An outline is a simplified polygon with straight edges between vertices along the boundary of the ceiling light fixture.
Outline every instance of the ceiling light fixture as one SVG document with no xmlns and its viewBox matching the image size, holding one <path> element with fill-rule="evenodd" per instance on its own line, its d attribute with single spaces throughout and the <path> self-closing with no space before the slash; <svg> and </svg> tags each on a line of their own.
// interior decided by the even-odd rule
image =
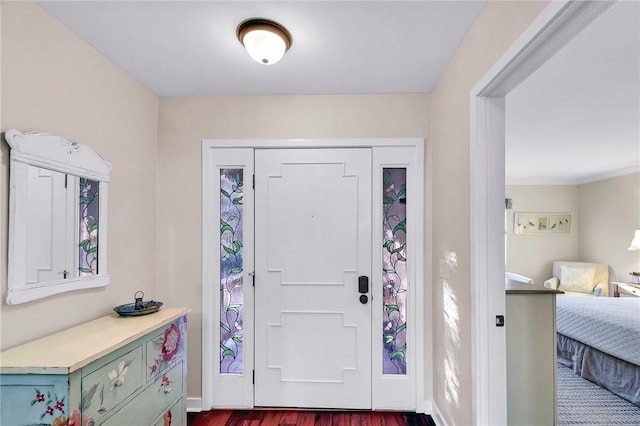
<svg viewBox="0 0 640 426">
<path fill-rule="evenodd" d="M 259 63 L 266 65 L 272 65 L 279 61 L 290 47 L 292 43 L 291 35 L 285 27 L 274 21 L 262 18 L 251 18 L 240 23 L 237 28 L 237 37 L 246 49 L 250 57 Z"/>
</svg>

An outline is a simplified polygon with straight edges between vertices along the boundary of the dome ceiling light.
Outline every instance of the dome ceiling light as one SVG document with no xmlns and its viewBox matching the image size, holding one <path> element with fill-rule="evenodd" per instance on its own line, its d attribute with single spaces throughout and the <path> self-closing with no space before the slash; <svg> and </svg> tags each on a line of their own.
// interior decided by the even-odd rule
<svg viewBox="0 0 640 426">
<path fill-rule="evenodd" d="M 279 61 L 290 47 L 292 43 L 291 35 L 285 27 L 274 21 L 262 18 L 251 18 L 240 23 L 237 28 L 237 36 L 239 40 L 243 45 L 252 59 L 259 63 L 266 65 L 272 65 Z"/>
</svg>

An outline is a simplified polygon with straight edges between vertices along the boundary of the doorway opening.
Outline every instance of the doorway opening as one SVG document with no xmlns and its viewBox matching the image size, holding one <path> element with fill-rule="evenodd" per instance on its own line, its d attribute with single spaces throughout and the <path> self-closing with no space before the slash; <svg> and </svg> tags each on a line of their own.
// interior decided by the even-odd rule
<svg viewBox="0 0 640 426">
<path fill-rule="evenodd" d="M 610 2 L 588 2 L 565 1 L 551 3 L 470 92 L 471 228 L 471 240 L 475 242 L 471 249 L 472 329 L 473 338 L 472 345 L 473 370 L 475 379 L 473 392 L 474 398 L 473 416 L 475 424 L 507 424 L 506 365 L 506 349 L 505 332 L 495 327 L 496 316 L 505 313 L 505 246 L 504 229 L 505 147 L 505 95 L 527 78 L 614 3 Z"/>
</svg>

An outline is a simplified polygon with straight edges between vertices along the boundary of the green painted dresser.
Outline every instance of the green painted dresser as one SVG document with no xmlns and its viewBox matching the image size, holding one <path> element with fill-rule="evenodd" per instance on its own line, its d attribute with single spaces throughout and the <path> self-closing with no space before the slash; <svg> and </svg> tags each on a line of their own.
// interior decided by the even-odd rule
<svg viewBox="0 0 640 426">
<path fill-rule="evenodd" d="M 65 426 L 186 426 L 186 378 L 187 308 L 164 308 L 153 314 L 133 317 L 119 317 L 116 313 L 10 349 L 0 354 L 0 426 L 44 425 Z"/>
</svg>

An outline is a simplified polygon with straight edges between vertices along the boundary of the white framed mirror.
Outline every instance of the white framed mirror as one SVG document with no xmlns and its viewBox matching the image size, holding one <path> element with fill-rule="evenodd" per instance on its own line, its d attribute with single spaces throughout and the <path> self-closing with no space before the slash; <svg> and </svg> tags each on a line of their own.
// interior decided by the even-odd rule
<svg viewBox="0 0 640 426">
<path fill-rule="evenodd" d="M 10 159 L 8 281 L 6 304 L 18 304 L 69 291 L 107 286 L 109 282 L 107 267 L 107 197 L 112 165 L 91 148 L 56 135 L 39 132 L 23 133 L 17 130 L 10 130 L 5 133 L 5 139 L 11 149 Z"/>
</svg>

